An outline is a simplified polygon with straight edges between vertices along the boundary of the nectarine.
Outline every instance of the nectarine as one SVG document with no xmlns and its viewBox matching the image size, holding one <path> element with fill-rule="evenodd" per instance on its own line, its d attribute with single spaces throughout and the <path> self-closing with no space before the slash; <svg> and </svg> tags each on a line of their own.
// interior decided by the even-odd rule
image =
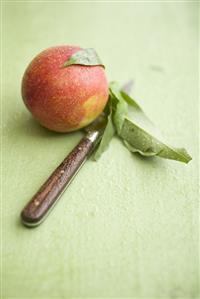
<svg viewBox="0 0 200 299">
<path fill-rule="evenodd" d="M 25 72 L 22 82 L 22 96 L 25 104 L 35 118 L 40 124 L 49 129 L 60 132 L 67 132 L 76 130 L 87 125 L 100 115 L 106 105 L 108 98 L 108 83 L 105 74 L 104 68 L 100 65 L 94 66 L 72 65 L 67 67 L 63 67 L 64 62 L 72 55 L 81 49 L 80 47 L 70 46 L 57 46 L 45 50 L 35 57 L 29 65 Z"/>
</svg>

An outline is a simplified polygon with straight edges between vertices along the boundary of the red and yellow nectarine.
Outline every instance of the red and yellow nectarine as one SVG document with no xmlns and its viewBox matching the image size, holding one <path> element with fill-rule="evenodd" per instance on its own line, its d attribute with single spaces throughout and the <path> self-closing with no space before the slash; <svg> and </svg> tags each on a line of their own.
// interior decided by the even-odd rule
<svg viewBox="0 0 200 299">
<path fill-rule="evenodd" d="M 99 116 L 103 110 L 108 100 L 108 84 L 103 67 L 99 65 L 95 66 L 72 65 L 67 67 L 63 67 L 64 62 L 72 55 L 82 49 L 74 46 L 57 46 L 45 50 L 35 57 L 26 70 L 22 82 L 22 96 L 25 104 L 32 114 L 34 118 L 38 120 L 40 124 L 49 129 L 60 132 L 68 132 L 76 130 L 85 126 L 92 122 L 95 118 Z"/>
</svg>

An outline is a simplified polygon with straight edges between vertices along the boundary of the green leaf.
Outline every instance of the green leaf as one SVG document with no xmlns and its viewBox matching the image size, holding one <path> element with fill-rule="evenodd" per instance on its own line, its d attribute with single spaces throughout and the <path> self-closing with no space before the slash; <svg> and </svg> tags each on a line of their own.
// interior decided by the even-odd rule
<svg viewBox="0 0 200 299">
<path fill-rule="evenodd" d="M 120 134 L 125 117 L 127 115 L 128 111 L 128 105 L 123 101 L 119 101 L 117 104 L 115 114 L 114 112 L 113 120 L 118 134 Z"/>
<path fill-rule="evenodd" d="M 80 65 L 91 66 L 95 66 L 99 65 L 103 67 L 104 67 L 98 55 L 94 49 L 90 48 L 86 49 L 83 49 L 77 52 L 71 56 L 68 60 L 64 62 L 63 67 L 67 67 L 71 65 Z"/>
<path fill-rule="evenodd" d="M 111 82 L 109 86 L 109 99 L 107 104 L 104 110 L 104 112 L 107 123 L 101 140 L 93 157 L 94 160 L 98 160 L 103 152 L 107 149 L 110 142 L 115 133 L 115 128 L 118 129 L 122 126 L 125 115 L 126 112 L 127 114 L 127 105 L 124 101 L 122 97 L 120 102 L 117 98 L 121 95 L 118 92 L 118 86 L 116 82 Z M 130 81 L 124 86 L 128 89 L 130 89 L 132 85 L 132 81 Z M 117 125 L 114 126 L 113 121 L 114 118 Z M 116 90 L 116 95 L 114 94 L 115 92 Z"/>
<path fill-rule="evenodd" d="M 115 82 L 111 82 L 109 86 L 110 94 L 110 96 L 112 100 L 114 113 L 113 117 L 113 121 L 114 123 L 118 134 L 120 134 L 121 129 L 124 121 L 124 119 L 128 112 L 128 106 L 126 102 L 124 100 L 121 94 L 118 84 Z"/>
<path fill-rule="evenodd" d="M 160 141 L 137 124 L 132 120 L 125 118 L 120 135 L 120 136 L 125 142 L 125 144 L 129 150 L 133 152 L 137 152 L 145 156 L 158 156 L 163 158 L 176 160 L 181 162 L 188 163 L 192 159 L 185 149 L 181 148 L 174 148 Z"/>
<path fill-rule="evenodd" d="M 128 95 L 125 91 L 121 90 L 120 92 L 122 97 L 123 97 L 123 98 L 127 103 L 129 105 L 135 108 L 136 109 L 141 111 L 142 113 L 142 109 L 141 108 L 135 100 Z"/>
<path fill-rule="evenodd" d="M 111 82 L 109 86 L 109 100 L 105 111 L 107 115 L 107 125 L 103 135 L 103 137 L 95 154 L 96 161 L 107 147 L 116 130 L 118 135 L 123 141 L 126 147 L 132 152 L 137 152 L 142 155 L 147 157 L 154 156 L 158 156 L 167 159 L 171 159 L 186 163 L 187 163 L 192 159 L 185 149 L 181 148 L 175 148 L 164 142 L 162 137 L 154 125 L 145 114 L 137 102 L 124 91 L 120 89 L 119 85 L 115 82 Z"/>
<path fill-rule="evenodd" d="M 112 111 L 111 109 L 110 113 L 107 118 L 107 122 L 102 138 L 94 155 L 94 160 L 98 160 L 102 153 L 107 149 L 110 142 L 115 133 L 115 129 L 112 120 Z"/>
<path fill-rule="evenodd" d="M 125 92 L 119 88 L 119 87 L 116 83 L 112 83 L 110 86 L 111 93 L 118 101 L 115 114 L 113 120 L 116 127 L 118 135 L 122 138 L 126 147 L 132 152 L 137 152 L 144 156 L 158 156 L 163 158 L 176 160 L 181 162 L 188 163 L 192 159 L 185 149 L 181 148 L 176 148 L 172 147 L 164 142 L 162 137 L 157 129 L 153 124 L 148 118 L 143 111 L 136 101 L 132 98 Z M 127 104 L 129 109 L 125 109 L 122 103 L 123 102 Z"/>
<path fill-rule="evenodd" d="M 129 143 L 125 140 L 123 140 L 123 141 L 125 145 L 128 149 L 129 151 L 134 153 L 137 152 L 144 156 L 148 157 L 155 156 L 155 153 L 151 151 L 151 150 L 150 148 L 144 152 L 140 151 L 140 150 L 135 148 Z"/>
</svg>

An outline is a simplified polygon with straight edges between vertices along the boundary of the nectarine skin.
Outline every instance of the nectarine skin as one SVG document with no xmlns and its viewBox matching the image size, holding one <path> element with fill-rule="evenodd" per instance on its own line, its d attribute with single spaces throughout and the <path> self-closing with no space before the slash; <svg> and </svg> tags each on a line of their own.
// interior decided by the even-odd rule
<svg viewBox="0 0 200 299">
<path fill-rule="evenodd" d="M 45 50 L 35 57 L 29 65 L 25 72 L 22 82 L 22 96 L 25 104 L 35 118 L 43 126 L 51 130 L 59 132 L 70 132 L 82 128 L 90 123 L 101 114 L 108 100 L 108 84 L 103 66 L 92 66 L 72 65 L 67 67 L 63 67 L 64 62 L 73 54 L 82 49 L 74 46 L 57 46 Z"/>
</svg>

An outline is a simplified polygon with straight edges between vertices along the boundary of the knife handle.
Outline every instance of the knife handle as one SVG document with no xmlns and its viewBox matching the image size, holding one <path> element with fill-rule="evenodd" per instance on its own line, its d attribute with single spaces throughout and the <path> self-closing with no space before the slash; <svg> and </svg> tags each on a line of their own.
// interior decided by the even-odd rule
<svg viewBox="0 0 200 299">
<path fill-rule="evenodd" d="M 91 153 L 101 134 L 97 131 L 92 131 L 94 132 L 89 132 L 69 154 L 50 176 L 47 180 L 41 187 L 39 190 L 21 212 L 21 219 L 23 223 L 27 226 L 36 226 L 40 224 L 44 220 L 48 213 L 55 204 L 60 196 L 64 191 L 83 164 Z"/>
</svg>

